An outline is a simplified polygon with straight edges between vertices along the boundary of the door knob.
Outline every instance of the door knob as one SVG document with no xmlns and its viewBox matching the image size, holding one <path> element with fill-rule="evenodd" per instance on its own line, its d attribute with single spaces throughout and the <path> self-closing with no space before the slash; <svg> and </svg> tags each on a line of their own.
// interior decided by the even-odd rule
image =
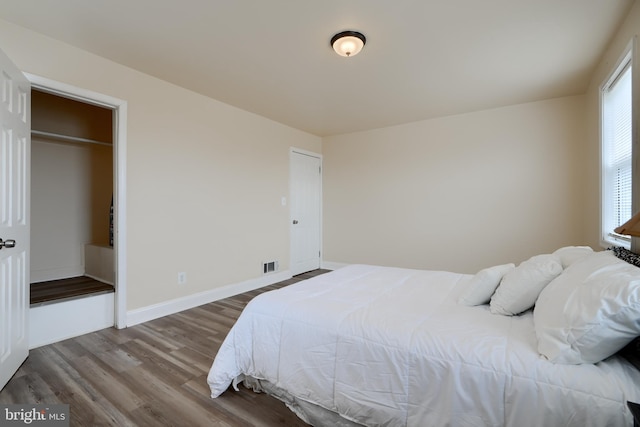
<svg viewBox="0 0 640 427">
<path fill-rule="evenodd" d="M 298 224 L 298 220 L 293 220 L 293 224 L 295 225 Z"/>
<path fill-rule="evenodd" d="M 0 250 L 4 247 L 8 248 L 12 248 L 15 247 L 16 243 L 15 240 L 11 240 L 11 239 L 4 241 L 0 237 Z"/>
</svg>

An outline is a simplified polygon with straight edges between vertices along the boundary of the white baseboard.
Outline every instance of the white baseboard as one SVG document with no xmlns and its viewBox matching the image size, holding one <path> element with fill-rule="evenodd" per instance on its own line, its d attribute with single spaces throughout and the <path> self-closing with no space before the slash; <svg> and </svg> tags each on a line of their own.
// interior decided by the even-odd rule
<svg viewBox="0 0 640 427">
<path fill-rule="evenodd" d="M 270 274 L 238 283 L 225 286 L 164 302 L 141 308 L 127 311 L 127 317 L 126 326 L 131 326 L 176 313 L 205 304 L 229 297 L 256 289 L 289 279 L 292 277 L 289 270 Z"/>
<path fill-rule="evenodd" d="M 324 261 L 323 259 L 322 263 L 322 267 L 323 269 L 336 270 L 347 266 L 351 264 L 345 263 L 334 262 L 328 261 Z"/>
<path fill-rule="evenodd" d="M 108 293 L 94 296 L 84 297 L 67 301 L 55 302 L 29 308 L 29 348 L 32 349 L 110 327 L 114 326 L 114 293 Z"/>
</svg>

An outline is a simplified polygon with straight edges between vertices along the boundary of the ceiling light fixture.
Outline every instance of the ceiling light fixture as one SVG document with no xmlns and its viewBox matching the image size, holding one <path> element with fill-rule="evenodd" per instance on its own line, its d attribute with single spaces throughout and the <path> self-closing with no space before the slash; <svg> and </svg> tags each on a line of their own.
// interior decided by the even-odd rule
<svg viewBox="0 0 640 427">
<path fill-rule="evenodd" d="M 364 35 L 355 31 L 344 31 L 334 35 L 331 39 L 331 45 L 336 53 L 341 56 L 346 57 L 354 56 L 361 51 L 366 42 L 366 39 Z"/>
</svg>

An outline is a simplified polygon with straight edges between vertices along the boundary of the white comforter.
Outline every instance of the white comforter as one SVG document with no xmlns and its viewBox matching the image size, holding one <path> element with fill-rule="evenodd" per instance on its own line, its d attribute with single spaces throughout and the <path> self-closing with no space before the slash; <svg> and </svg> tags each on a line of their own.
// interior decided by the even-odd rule
<svg viewBox="0 0 640 427">
<path fill-rule="evenodd" d="M 539 357 L 531 312 L 511 317 L 490 314 L 488 306 L 468 307 L 458 304 L 457 300 L 471 276 L 454 273 L 354 265 L 309 280 L 258 296 L 245 309 L 218 352 L 208 377 L 213 398 L 219 396 L 232 382 L 248 376 L 267 381 L 294 397 L 337 413 L 342 417 L 365 425 L 408 426 L 632 426 L 632 418 L 626 407 L 626 400 L 638 401 L 640 397 L 640 374 L 627 362 L 615 357 L 595 365 L 555 365 Z"/>
</svg>

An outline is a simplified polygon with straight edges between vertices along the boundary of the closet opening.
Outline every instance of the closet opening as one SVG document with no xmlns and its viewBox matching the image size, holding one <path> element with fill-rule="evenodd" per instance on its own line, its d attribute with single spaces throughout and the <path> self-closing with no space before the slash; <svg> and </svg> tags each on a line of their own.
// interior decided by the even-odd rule
<svg viewBox="0 0 640 427">
<path fill-rule="evenodd" d="M 91 104 L 33 88 L 31 98 L 31 252 L 30 263 L 31 285 L 31 307 L 90 296 L 114 293 L 116 274 L 114 252 L 114 109 Z"/>
</svg>

